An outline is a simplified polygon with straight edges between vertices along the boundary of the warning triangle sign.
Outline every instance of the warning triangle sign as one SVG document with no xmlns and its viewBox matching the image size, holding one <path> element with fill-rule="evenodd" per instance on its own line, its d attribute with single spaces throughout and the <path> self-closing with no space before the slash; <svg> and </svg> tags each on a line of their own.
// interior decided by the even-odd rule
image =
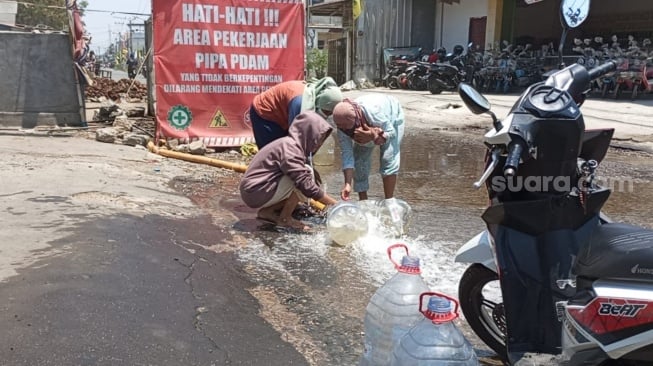
<svg viewBox="0 0 653 366">
<path fill-rule="evenodd" d="M 209 128 L 220 128 L 229 127 L 229 123 L 228 121 L 220 109 L 218 109 L 214 115 L 211 120 L 211 123 L 209 124 Z"/>
</svg>

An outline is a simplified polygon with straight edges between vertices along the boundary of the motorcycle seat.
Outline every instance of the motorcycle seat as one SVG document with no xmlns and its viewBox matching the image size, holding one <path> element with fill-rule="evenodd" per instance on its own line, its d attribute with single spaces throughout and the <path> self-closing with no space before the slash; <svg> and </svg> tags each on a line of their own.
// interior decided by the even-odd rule
<svg viewBox="0 0 653 366">
<path fill-rule="evenodd" d="M 619 223 L 609 223 L 598 226 L 591 236 L 587 244 L 581 248 L 577 259 L 576 270 L 577 276 L 594 279 L 598 278 L 625 279 L 645 281 L 653 281 L 653 230 L 638 227 Z"/>
</svg>

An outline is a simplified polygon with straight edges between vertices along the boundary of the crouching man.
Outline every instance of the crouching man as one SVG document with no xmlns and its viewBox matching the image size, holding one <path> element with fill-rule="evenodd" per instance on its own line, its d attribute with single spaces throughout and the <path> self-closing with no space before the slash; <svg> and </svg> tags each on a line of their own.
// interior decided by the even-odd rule
<svg viewBox="0 0 653 366">
<path fill-rule="evenodd" d="M 326 120 L 316 113 L 308 111 L 298 115 L 290 126 L 288 136 L 276 139 L 263 147 L 255 156 L 244 175 L 239 185 L 242 201 L 251 208 L 258 208 L 257 218 L 285 227 L 300 230 L 308 230 L 306 226 L 299 221 L 292 218 L 292 213 L 300 202 L 312 199 L 327 205 L 334 205 L 337 201 L 326 193 L 315 181 L 312 169 L 306 163 L 319 149 L 332 132 L 332 128 Z"/>
</svg>

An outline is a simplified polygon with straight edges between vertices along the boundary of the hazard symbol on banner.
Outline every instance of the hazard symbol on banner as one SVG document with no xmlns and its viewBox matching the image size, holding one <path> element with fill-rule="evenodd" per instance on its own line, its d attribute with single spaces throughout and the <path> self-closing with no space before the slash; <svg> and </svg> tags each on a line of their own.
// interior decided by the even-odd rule
<svg viewBox="0 0 653 366">
<path fill-rule="evenodd" d="M 209 126 L 209 128 L 220 128 L 229 127 L 229 122 L 220 109 L 218 109 L 214 115 Z"/>
</svg>

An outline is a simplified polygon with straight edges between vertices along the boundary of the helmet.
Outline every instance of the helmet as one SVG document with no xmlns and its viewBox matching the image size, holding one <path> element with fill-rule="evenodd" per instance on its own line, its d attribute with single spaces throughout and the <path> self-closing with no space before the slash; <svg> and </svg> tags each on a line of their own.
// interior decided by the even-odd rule
<svg viewBox="0 0 653 366">
<path fill-rule="evenodd" d="M 457 56 L 462 54 L 464 51 L 464 50 L 463 46 L 459 45 L 455 45 L 453 49 L 453 54 Z"/>
<path fill-rule="evenodd" d="M 440 58 L 444 58 L 446 55 L 446 49 L 443 47 L 439 47 L 436 52 L 439 56 Z"/>
</svg>

